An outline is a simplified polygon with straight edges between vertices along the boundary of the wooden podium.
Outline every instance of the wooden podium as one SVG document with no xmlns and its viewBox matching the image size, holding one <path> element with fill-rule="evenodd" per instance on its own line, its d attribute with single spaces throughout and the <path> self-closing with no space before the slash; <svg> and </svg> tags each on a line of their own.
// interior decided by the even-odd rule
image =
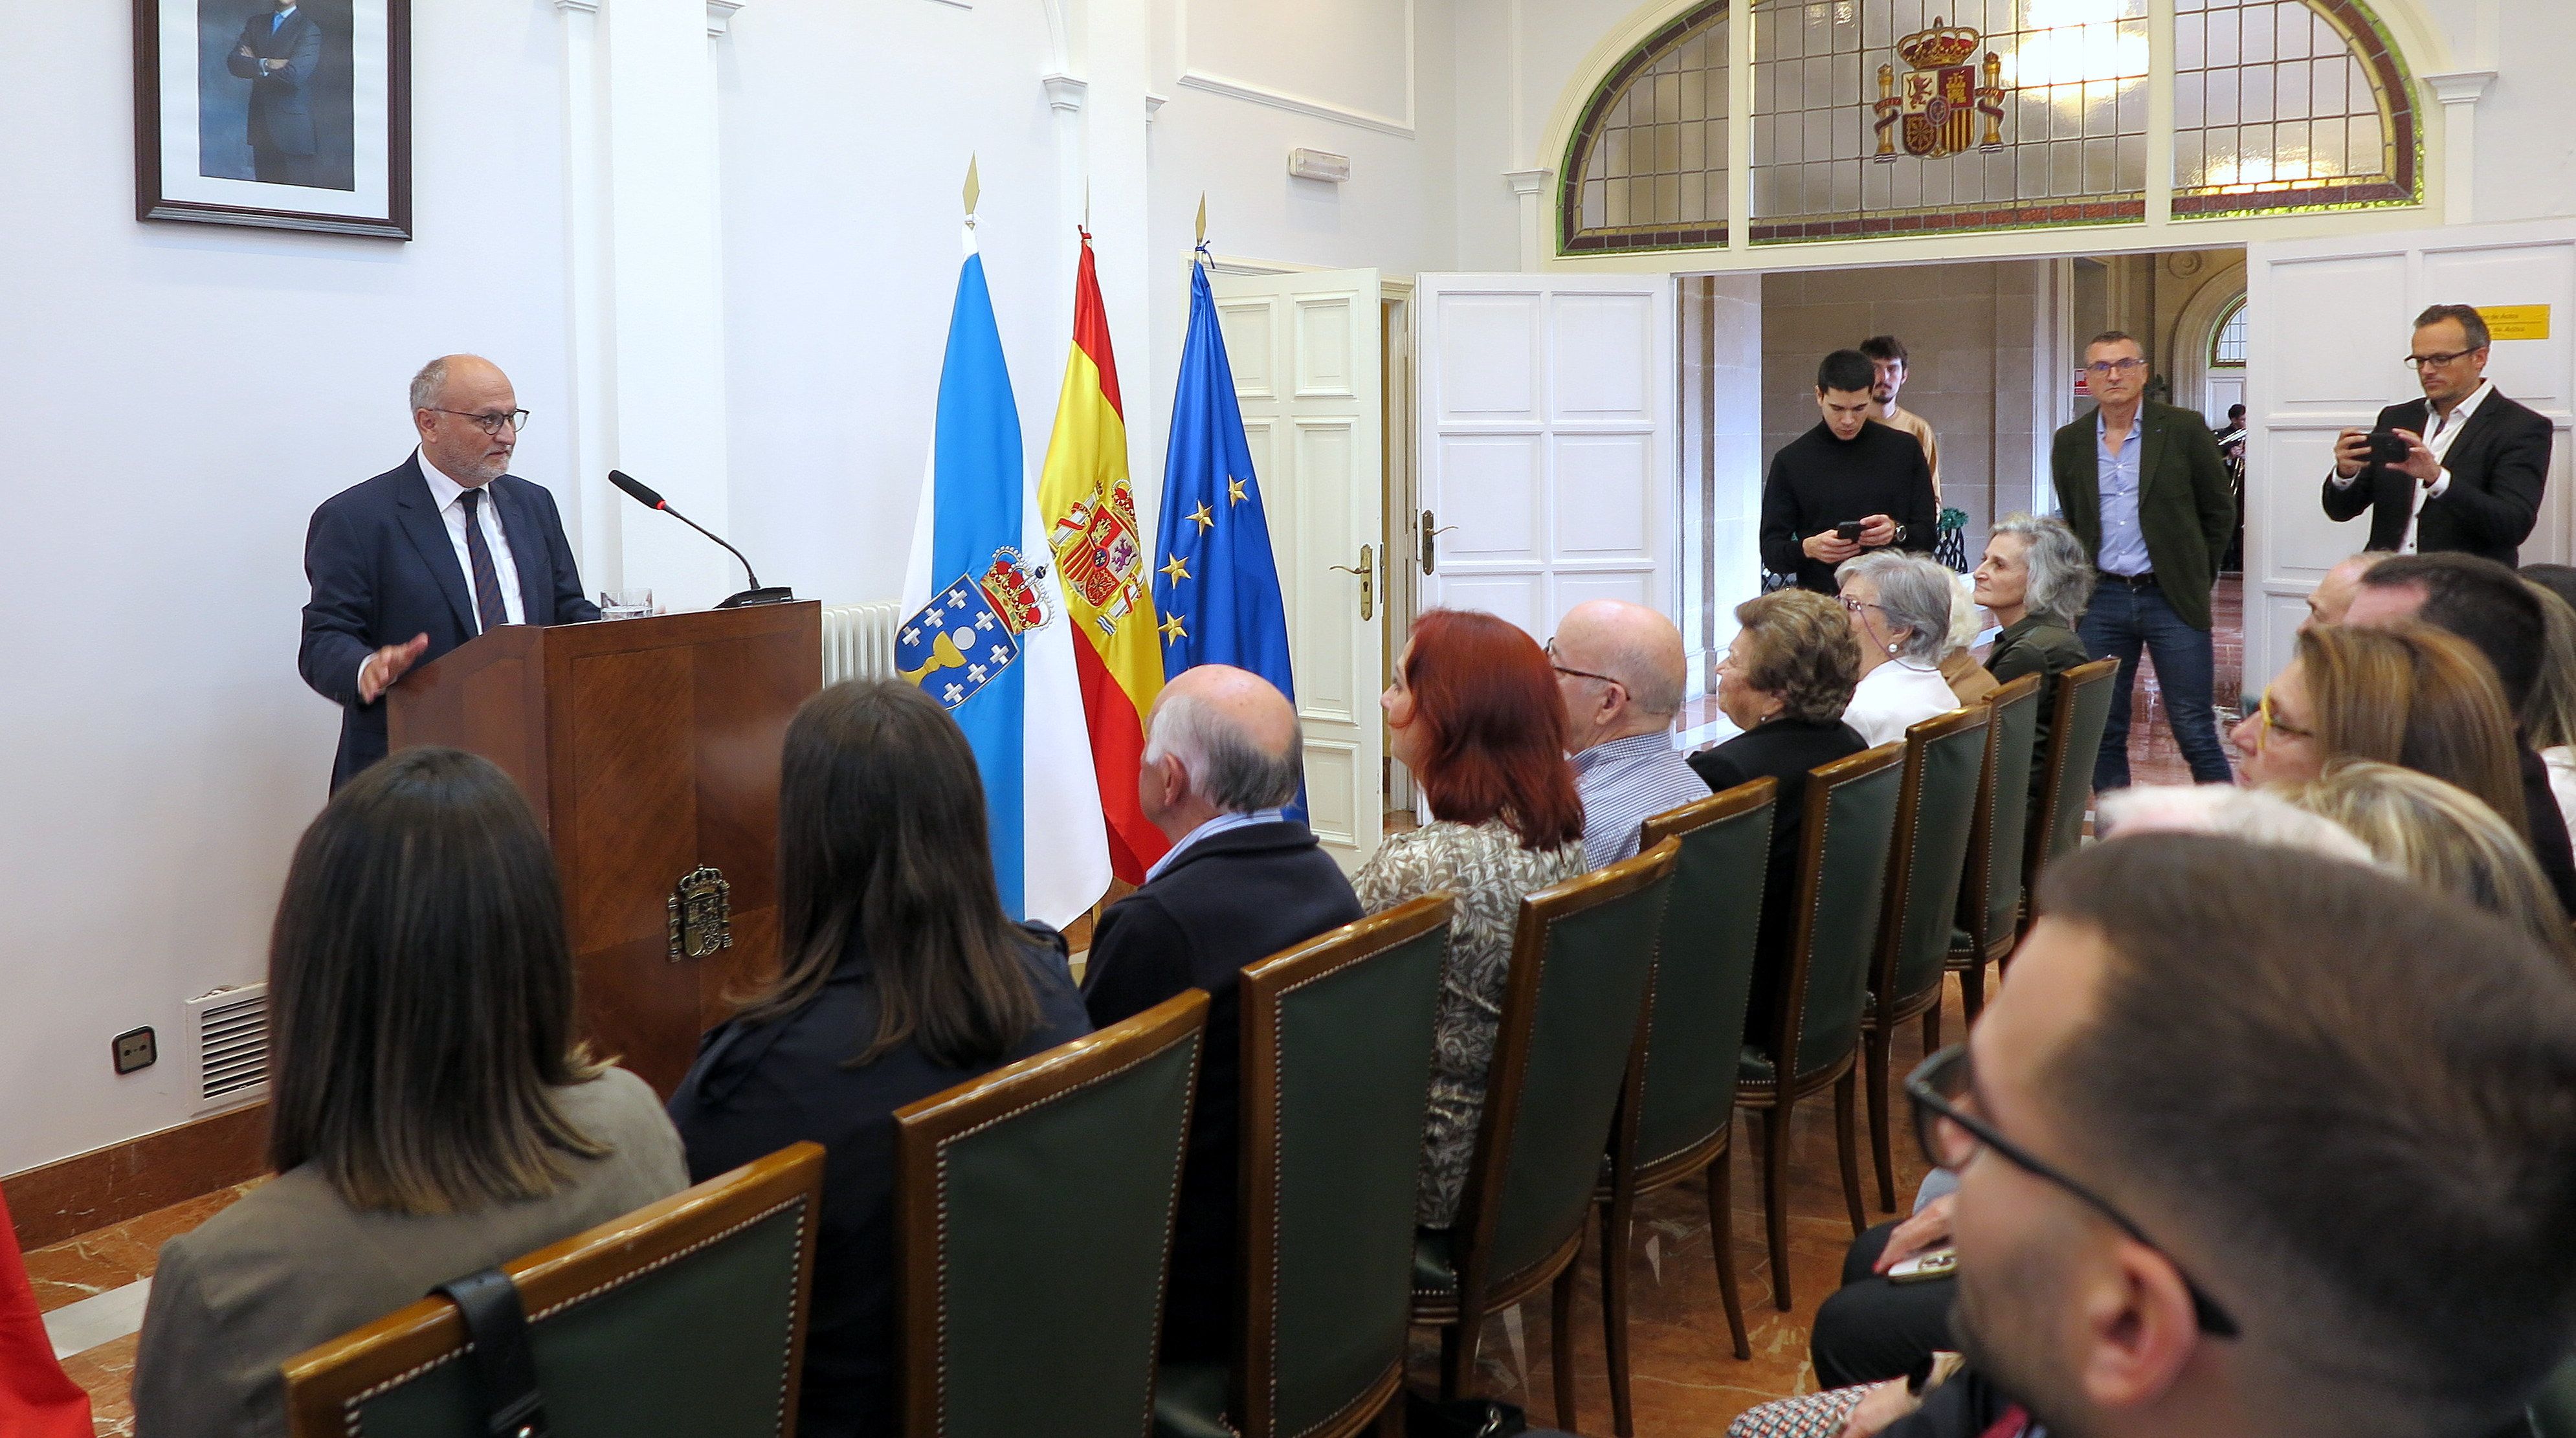
<svg viewBox="0 0 2576 1438">
<path fill-rule="evenodd" d="M 614 1055 L 666 1097 L 687 1070 L 702 1032 L 730 1012 L 723 994 L 738 978 L 770 970 L 776 959 L 778 794 L 784 733 L 797 706 L 821 688 L 820 605 L 808 602 L 549 627 L 501 626 L 412 672 L 390 692 L 390 748 L 436 743 L 490 758 L 521 786 L 546 830 L 561 874 L 568 931 L 580 984 L 579 1027 L 597 1054 Z"/>
</svg>

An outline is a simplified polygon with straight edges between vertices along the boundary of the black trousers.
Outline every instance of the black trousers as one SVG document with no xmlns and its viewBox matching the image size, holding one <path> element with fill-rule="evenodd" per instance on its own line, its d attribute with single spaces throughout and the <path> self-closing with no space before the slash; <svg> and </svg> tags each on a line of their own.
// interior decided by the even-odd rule
<svg viewBox="0 0 2576 1438">
<path fill-rule="evenodd" d="M 1884 1381 L 1908 1374 L 1936 1350 L 1956 1350 L 1948 1320 L 1957 1281 L 1948 1277 L 1904 1284 L 1893 1283 L 1873 1271 L 1873 1265 L 1886 1246 L 1895 1223 L 1874 1226 L 1854 1242 L 1846 1257 L 1842 1287 L 1823 1301 L 1811 1333 L 1811 1355 L 1821 1389 Z"/>
<path fill-rule="evenodd" d="M 292 154 L 266 146 L 252 145 L 255 177 L 259 182 L 311 186 L 315 183 L 316 156 L 310 154 Z"/>
</svg>

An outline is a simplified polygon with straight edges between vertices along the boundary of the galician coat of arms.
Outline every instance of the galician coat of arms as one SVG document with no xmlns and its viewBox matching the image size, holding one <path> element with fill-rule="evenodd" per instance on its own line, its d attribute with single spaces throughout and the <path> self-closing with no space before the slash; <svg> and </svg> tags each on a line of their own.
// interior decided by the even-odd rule
<svg viewBox="0 0 2576 1438">
<path fill-rule="evenodd" d="M 942 589 L 898 631 L 895 659 L 899 678 L 920 688 L 953 711 L 1020 657 L 1019 635 L 1047 623 L 1037 583 L 1014 548 L 999 548 L 981 577 L 960 576 Z"/>
<path fill-rule="evenodd" d="M 1972 61 L 1982 41 L 1979 31 L 1963 26 L 1947 26 L 1936 16 L 1932 27 L 1904 37 L 1896 48 L 1909 67 L 1900 84 L 1894 65 L 1880 65 L 1878 98 L 1873 105 L 1879 145 L 1873 159 L 1885 163 L 1896 159 L 1900 139 L 1904 153 L 1923 158 L 1945 157 L 1972 149 L 1999 150 L 2006 92 L 2001 86 L 2001 59 L 1990 50 L 1983 57 L 1983 85 Z M 1979 116 L 1984 118 L 1982 139 L 1977 134 Z"/>
<path fill-rule="evenodd" d="M 1143 550 L 1139 541 L 1132 489 L 1125 479 L 1113 481 L 1105 498 L 1097 490 L 1075 503 L 1070 511 L 1053 525 L 1049 543 L 1058 560 L 1058 575 L 1085 605 L 1096 611 L 1094 619 L 1104 638 L 1115 635 L 1117 627 L 1143 594 Z"/>
</svg>

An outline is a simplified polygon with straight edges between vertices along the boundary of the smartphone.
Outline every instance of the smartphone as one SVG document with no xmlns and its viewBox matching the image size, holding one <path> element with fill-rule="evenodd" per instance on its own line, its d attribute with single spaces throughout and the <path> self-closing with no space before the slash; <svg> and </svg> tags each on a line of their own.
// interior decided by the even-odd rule
<svg viewBox="0 0 2576 1438">
<path fill-rule="evenodd" d="M 2392 466 L 2404 463 L 2411 451 L 2410 443 L 2402 436 L 2389 429 L 2373 429 L 2368 436 L 2371 460 L 2379 465 Z"/>
<path fill-rule="evenodd" d="M 1835 534 L 1841 540 L 1848 543 L 1857 543 L 1866 527 L 1864 521 L 1851 521 L 1838 524 L 1835 528 Z"/>
<path fill-rule="evenodd" d="M 1958 1267 L 1955 1248 L 1943 1247 L 1920 1254 L 1893 1265 L 1885 1275 L 1890 1282 L 1901 1284 L 1927 1281 L 1952 1276 Z"/>
</svg>

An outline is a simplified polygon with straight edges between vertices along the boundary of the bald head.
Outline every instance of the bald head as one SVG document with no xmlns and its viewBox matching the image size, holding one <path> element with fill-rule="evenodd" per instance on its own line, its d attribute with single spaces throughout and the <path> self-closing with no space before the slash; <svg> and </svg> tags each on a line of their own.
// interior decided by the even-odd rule
<svg viewBox="0 0 2576 1438">
<path fill-rule="evenodd" d="M 1302 778 L 1302 736 L 1292 705 L 1275 686 L 1251 671 L 1224 665 L 1202 665 L 1183 672 L 1165 685 L 1152 710 L 1147 745 L 1140 769 L 1140 801 L 1147 818 L 1175 839 L 1216 815 L 1283 807 L 1295 800 Z"/>
<path fill-rule="evenodd" d="M 2365 573 L 2392 555 L 2385 551 L 2366 551 L 2348 557 L 2331 567 L 2307 599 L 2308 614 L 2299 627 L 2302 631 L 2313 625 L 2344 623 Z"/>
<path fill-rule="evenodd" d="M 408 391 L 423 457 L 440 472 L 464 487 L 477 488 L 506 473 L 518 436 L 516 395 L 506 375 L 491 361 L 469 354 L 452 354 L 432 360 L 415 374 Z"/>
<path fill-rule="evenodd" d="M 1579 604 L 1561 619 L 1551 646 L 1569 724 L 1569 743 L 1576 752 L 1619 738 L 1668 729 L 1681 705 L 1687 670 L 1682 638 L 1674 623 L 1655 609 L 1624 601 L 1604 599 Z"/>
</svg>

